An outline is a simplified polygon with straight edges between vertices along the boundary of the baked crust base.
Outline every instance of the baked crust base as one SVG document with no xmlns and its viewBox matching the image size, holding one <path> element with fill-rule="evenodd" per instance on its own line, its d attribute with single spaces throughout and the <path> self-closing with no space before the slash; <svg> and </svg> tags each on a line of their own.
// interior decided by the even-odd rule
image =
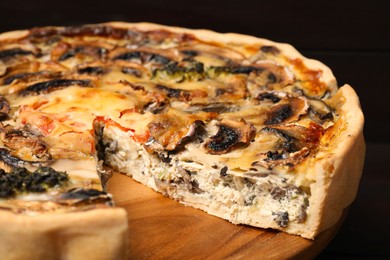
<svg viewBox="0 0 390 260">
<path fill-rule="evenodd" d="M 0 211 L 0 254 L 2 259 L 12 260 L 41 259 L 125 259 L 127 247 L 127 219 L 126 210 L 119 208 L 105 208 L 86 211 L 60 214 L 41 214 L 33 216 L 25 215 L 19 215 L 5 211 Z"/>
</svg>

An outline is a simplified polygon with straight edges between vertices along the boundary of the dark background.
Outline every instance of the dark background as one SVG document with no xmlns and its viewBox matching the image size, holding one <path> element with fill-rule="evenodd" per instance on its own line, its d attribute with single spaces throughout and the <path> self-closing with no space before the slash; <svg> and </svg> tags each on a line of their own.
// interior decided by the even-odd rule
<svg viewBox="0 0 390 260">
<path fill-rule="evenodd" d="M 226 0 L 194 0 L 190 1 L 180 0 L 155 1 L 149 0 L 108 0 L 104 1 L 50 0 L 16 0 L 12 1 L 0 0 L 0 32 L 49 25 L 79 25 L 89 23 L 116 21 L 138 22 L 145 21 L 191 28 L 204 28 L 222 32 L 234 32 L 252 35 L 292 44 L 307 57 L 318 59 L 332 68 L 340 86 L 347 83 L 353 86 L 359 95 L 366 119 L 365 134 L 367 145 L 367 153 L 365 166 L 358 196 L 351 208 L 343 226 L 332 242 L 318 258 L 323 259 L 379 259 L 390 258 L 390 179 L 389 175 L 390 151 L 390 86 L 389 82 L 390 72 L 390 9 L 386 0 L 358 1 L 347 0 L 333 1 L 293 1 L 271 0 L 264 1 Z"/>
</svg>

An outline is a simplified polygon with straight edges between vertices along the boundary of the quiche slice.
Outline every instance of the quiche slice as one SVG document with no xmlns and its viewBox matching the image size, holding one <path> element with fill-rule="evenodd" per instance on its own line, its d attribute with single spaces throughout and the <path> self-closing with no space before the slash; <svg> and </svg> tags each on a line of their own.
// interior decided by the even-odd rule
<svg viewBox="0 0 390 260">
<path fill-rule="evenodd" d="M 221 34 L 204 30 L 193 30 L 146 23 L 126 23 L 114 22 L 76 27 L 48 27 L 5 33 L 0 36 L 0 202 L 0 224 L 4 229 L 0 252 L 11 252 L 15 237 L 26 234 L 25 252 L 31 252 L 31 241 L 50 241 L 52 250 L 45 250 L 47 254 L 86 255 L 107 258 L 124 255 L 127 220 L 123 209 L 113 207 L 112 197 L 105 192 L 105 185 L 110 176 L 110 168 L 119 171 L 169 197 L 235 223 L 276 229 L 311 239 L 337 222 L 343 211 L 355 198 L 364 159 L 363 118 L 356 92 L 348 85 L 339 88 L 329 68 L 317 61 L 305 58 L 289 45 L 238 34 Z"/>
</svg>

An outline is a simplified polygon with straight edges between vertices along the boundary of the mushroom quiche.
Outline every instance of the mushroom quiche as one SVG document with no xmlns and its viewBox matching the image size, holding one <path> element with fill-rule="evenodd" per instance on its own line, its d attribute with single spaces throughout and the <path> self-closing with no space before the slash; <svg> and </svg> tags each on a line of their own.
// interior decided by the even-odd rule
<svg viewBox="0 0 390 260">
<path fill-rule="evenodd" d="M 289 45 L 237 34 L 221 34 L 204 30 L 194 30 L 143 23 L 132 24 L 116 22 L 75 27 L 46 27 L 0 34 L 0 168 L 0 226 L 9 233 L 0 239 L 13 241 L 12 234 L 28 233 L 28 240 L 64 240 L 65 245 L 53 245 L 53 254 L 92 254 L 99 242 L 109 255 L 121 252 L 125 249 L 126 217 L 123 209 L 114 207 L 111 196 L 105 191 L 105 185 L 110 176 L 110 169 L 123 173 L 169 197 L 235 223 L 276 229 L 311 239 L 337 222 L 343 211 L 355 198 L 364 158 L 363 117 L 358 98 L 348 84 L 339 88 L 329 68 L 317 61 L 305 58 Z M 77 243 L 94 244 L 93 250 L 81 250 Z M 80 218 L 85 222 L 83 227 L 77 226 Z M 2 243 L 0 248 L 2 252 L 9 249 Z M 95 254 L 104 257 L 98 249 Z"/>
</svg>

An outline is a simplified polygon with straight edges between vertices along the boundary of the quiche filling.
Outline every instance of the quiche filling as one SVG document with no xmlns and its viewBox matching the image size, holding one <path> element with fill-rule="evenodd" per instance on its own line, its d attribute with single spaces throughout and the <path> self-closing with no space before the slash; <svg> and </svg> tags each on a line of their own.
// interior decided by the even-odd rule
<svg viewBox="0 0 390 260">
<path fill-rule="evenodd" d="M 117 170 L 174 199 L 236 223 L 265 226 L 283 230 L 290 225 L 304 224 L 311 204 L 312 187 L 316 177 L 306 171 L 326 147 L 340 119 L 334 106 L 336 82 L 322 82 L 323 74 L 328 72 L 307 67 L 303 57 L 291 57 L 273 43 L 221 43 L 199 39 L 192 34 L 161 29 L 147 30 L 118 28 L 106 25 L 88 25 L 90 26 L 58 28 L 54 27 L 31 29 L 27 35 L 17 40 L 3 42 L 0 46 L 0 162 L 2 170 L 0 180 L 17 175 L 14 170 L 26 165 L 37 167 L 50 166 L 57 170 L 64 169 L 55 163 L 60 160 L 91 162 L 94 157 L 99 172 L 89 171 L 88 175 L 59 174 L 63 180 L 51 187 L 43 186 L 48 198 L 12 196 L 11 200 L 27 203 L 45 200 L 59 207 L 68 206 L 112 205 L 111 197 L 102 190 L 111 174 L 103 166 Z M 0 208 L 6 208 L 11 204 L 2 198 Z M 17 192 L 33 192 L 22 187 Z"/>
</svg>

